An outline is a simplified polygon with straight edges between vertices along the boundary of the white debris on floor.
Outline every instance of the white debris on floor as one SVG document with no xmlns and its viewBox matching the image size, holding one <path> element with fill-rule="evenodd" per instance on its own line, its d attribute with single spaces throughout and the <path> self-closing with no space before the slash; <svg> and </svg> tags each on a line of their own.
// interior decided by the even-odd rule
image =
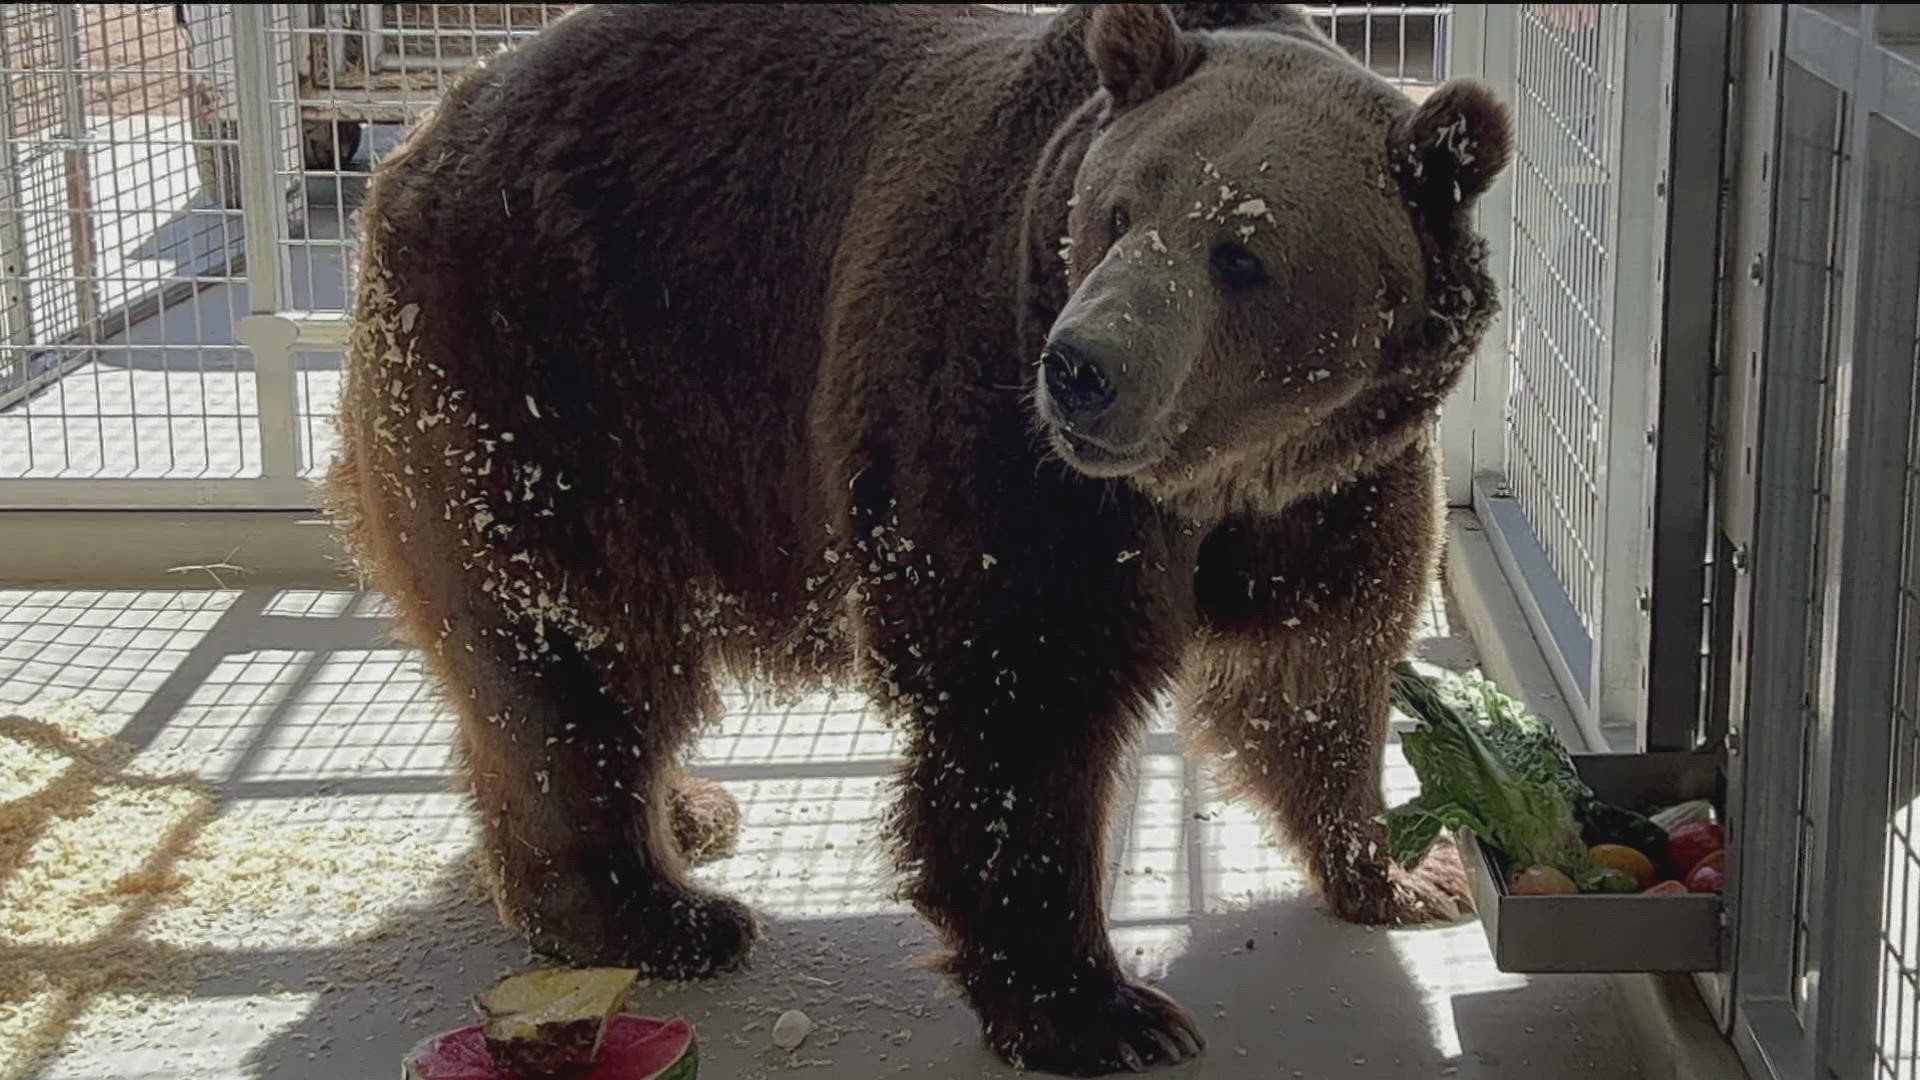
<svg viewBox="0 0 1920 1080">
<path fill-rule="evenodd" d="M 376 603 L 354 594 L 224 590 L 149 592 L 0 591 L 0 1080 L 388 1076 L 421 1037 L 472 1021 L 471 997 L 528 961 L 524 949 L 499 923 L 474 874 L 472 831 L 447 769 L 452 727 L 409 653 L 388 643 Z M 1211 1078 L 1636 1077 L 1614 1024 L 1604 982 L 1582 978 L 1527 980 L 1494 970 L 1478 925 L 1387 933 L 1340 924 L 1317 907 L 1289 853 L 1274 847 L 1253 809 L 1219 801 L 1164 719 L 1143 739 L 1129 796 L 1114 816 L 1113 937 L 1133 972 L 1179 997 L 1199 1018 L 1210 1044 L 1202 1060 L 1162 1075 Z M 695 1023 L 705 1077 L 1010 1077 L 982 1045 L 974 1018 L 922 963 L 932 943 L 923 924 L 896 901 L 874 834 L 895 760 L 893 735 L 860 702 L 828 696 L 776 710 L 735 694 L 727 720 L 701 746 L 701 768 L 739 797 L 744 819 L 738 853 L 698 873 L 760 909 L 770 933 L 746 970 L 702 984 L 641 986 L 630 1007 Z M 1474 663 L 1435 600 L 1418 655 L 1444 667 Z M 1384 781 L 1393 802 L 1415 786 L 1396 750 Z"/>
</svg>

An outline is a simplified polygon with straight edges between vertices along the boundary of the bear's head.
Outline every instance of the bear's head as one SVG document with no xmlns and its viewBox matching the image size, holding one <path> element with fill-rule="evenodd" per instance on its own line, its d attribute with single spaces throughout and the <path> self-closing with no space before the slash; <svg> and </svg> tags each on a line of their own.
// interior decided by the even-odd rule
<svg viewBox="0 0 1920 1080">
<path fill-rule="evenodd" d="M 1165 5 L 1099 5 L 1085 22 L 1085 48 L 1101 88 L 1056 139 L 1037 185 L 1064 199 L 1066 236 L 1056 240 L 1057 304 L 1049 305 L 1033 400 L 1052 451 L 1084 475 L 1132 480 L 1153 494 L 1200 504 L 1270 504 L 1354 476 L 1406 450 L 1456 382 L 1496 305 L 1470 210 L 1509 162 L 1511 138 L 1507 111 L 1482 85 L 1455 79 L 1418 104 L 1303 25 L 1185 30 Z"/>
</svg>

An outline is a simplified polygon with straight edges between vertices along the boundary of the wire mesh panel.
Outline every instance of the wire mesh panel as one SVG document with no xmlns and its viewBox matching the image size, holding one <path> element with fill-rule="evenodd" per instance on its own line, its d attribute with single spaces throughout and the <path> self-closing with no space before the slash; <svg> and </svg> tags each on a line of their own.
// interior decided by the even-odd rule
<svg viewBox="0 0 1920 1080">
<path fill-rule="evenodd" d="M 434 106 L 451 81 L 475 62 L 536 34 L 577 4 L 294 4 L 289 18 L 270 27 L 271 37 L 291 55 L 297 76 L 273 102 L 273 113 L 298 151 L 280 162 L 281 178 L 306 195 L 304 210 L 287 233 L 287 303 L 297 311 L 339 312 L 347 309 L 354 263 L 355 213 L 363 198 L 368 168 Z M 295 422 L 307 474 L 325 471 L 336 441 L 331 416 L 340 385 L 339 353 L 313 350 L 296 356 Z"/>
<path fill-rule="evenodd" d="M 353 4 L 293 5 L 295 19 L 273 32 L 290 43 L 299 77 L 287 99 L 275 100 L 276 114 L 298 118 L 302 156 L 287 163 L 289 175 L 310 199 L 304 230 L 288 240 L 293 259 L 292 307 L 299 310 L 343 311 L 349 294 L 353 213 L 363 193 L 366 169 L 433 105 L 452 78 L 474 61 L 537 33 L 577 5 L 505 3 L 497 4 Z M 1449 5 L 1309 5 L 1320 25 L 1375 71 L 1421 95 L 1445 75 Z M 987 5 L 1037 15 L 1056 13 L 1060 5 Z"/>
<path fill-rule="evenodd" d="M 295 311 L 340 312 L 347 308 L 354 265 L 355 213 L 363 197 L 367 169 L 434 105 L 449 82 L 474 61 L 537 33 L 577 5 L 502 3 L 498 4 L 352 4 L 294 5 L 292 21 L 274 26 L 273 37 L 289 45 L 297 78 L 274 104 L 274 115 L 297 127 L 300 152 L 284 162 L 286 178 L 307 197 L 305 211 L 286 238 L 291 274 L 288 302 Z M 1441 81 L 1445 73 L 1450 5 L 1310 5 L 1319 24 L 1372 69 L 1419 97 Z M 336 353 L 317 351 L 299 355 L 295 418 L 308 473 L 325 469 L 335 442 L 330 417 L 339 384 L 340 363 Z M 1060 5 L 988 5 L 1040 16 L 1058 12 Z"/>
<path fill-rule="evenodd" d="M 1598 600 L 1606 400 L 1603 378 L 1610 359 L 1609 196 L 1618 151 L 1609 120 L 1616 99 L 1621 5 L 1522 5 L 1517 21 L 1514 108 L 1516 131 L 1510 277 L 1505 299 L 1510 315 L 1511 384 L 1506 425 L 1507 481 L 1571 603 L 1590 634 L 1595 628 Z"/>
<path fill-rule="evenodd" d="M 338 345 L 316 344 L 295 354 L 290 424 L 275 392 L 257 386 L 253 357 L 233 332 L 236 321 L 256 311 L 344 313 L 351 286 L 355 210 L 364 196 L 367 171 L 474 61 L 536 34 L 577 4 L 258 4 L 244 33 L 232 4 L 13 4 L 0 7 L 0 465 L 0 483 L 13 479 L 244 478 L 285 475 L 263 426 L 293 432 L 298 466 L 308 476 L 326 467 L 332 452 L 331 414 L 339 383 Z M 1375 70 L 1421 97 L 1446 72 L 1450 5 L 1311 5 L 1320 25 Z M 266 123 L 245 147 L 241 135 L 248 94 Z M 265 258 L 259 235 L 248 245 L 247 223 L 278 253 L 272 273 L 244 261 Z M 1001 5 L 1046 15 L 1058 5 Z M 245 203 L 263 194 L 277 204 L 269 211 Z M 265 84 L 245 82 L 264 67 Z"/>
<path fill-rule="evenodd" d="M 283 163 L 285 177 L 309 197 L 304 219 L 287 240 L 293 274 L 288 300 L 298 310 L 344 311 L 348 297 L 354 213 L 363 197 L 367 169 L 437 102 L 450 82 L 475 62 L 534 35 L 577 5 L 563 4 L 408 4 L 294 4 L 291 18 L 270 31 L 292 54 L 298 78 L 273 103 L 275 115 L 297 132 L 300 152 Z"/>
<path fill-rule="evenodd" d="M 1797 639 L 1797 670 L 1763 673 L 1760 677 L 1790 680 L 1794 691 L 1777 696 L 1799 704 L 1795 712 L 1763 719 L 1792 725 L 1798 754 L 1792 782 L 1797 823 L 1793 853 L 1792 953 L 1789 998 L 1796 1009 L 1804 1008 L 1819 946 L 1818 901 L 1820 838 L 1827 814 L 1818 797 L 1814 747 L 1816 720 L 1813 688 L 1818 684 L 1824 613 L 1819 594 L 1831 559 L 1825 531 L 1834 500 L 1832 481 L 1834 322 L 1837 213 L 1843 143 L 1842 100 L 1837 91 L 1789 65 L 1782 94 L 1778 189 L 1779 211 L 1774 259 L 1773 355 L 1767 377 L 1779 385 L 1770 419 L 1774 427 L 1804 434 L 1808 452 L 1766 482 L 1757 496 L 1778 507 L 1785 520 L 1797 520 L 1806 553 L 1805 578 L 1787 583 L 1794 622 L 1779 628 Z"/>
<path fill-rule="evenodd" d="M 1418 101 L 1445 79 L 1448 68 L 1452 5 L 1357 4 L 1353 5 L 1307 5 L 1308 12 L 1333 39 L 1377 73 L 1403 87 Z"/>
<path fill-rule="evenodd" d="M 1891 1080 L 1913 1080 L 1920 1075 L 1920 830 L 1916 802 L 1920 802 L 1920 423 L 1914 423 L 1908 437 L 1903 574 L 1899 586 L 1898 670 L 1892 724 L 1889 803 L 1892 813 L 1887 831 L 1881 930 L 1880 1011 L 1875 1058 L 1878 1076 Z M 1885 387 L 1886 392 L 1913 396 L 1912 414 L 1920 419 L 1920 138 L 1872 119 L 1865 187 L 1869 218 L 1876 226 L 1879 252 L 1866 269 L 1877 281 L 1873 296 L 1886 302 L 1862 304 L 1863 347 L 1880 356 L 1909 358 L 1907 385 Z"/>
<path fill-rule="evenodd" d="M 240 477 L 258 474 L 256 410 L 244 352 L 232 344 L 242 239 L 238 218 L 208 184 L 206 162 L 235 155 L 234 133 L 206 123 L 205 103 L 229 95 L 231 44 L 216 21 L 194 22 L 182 6 L 166 4 L 10 4 L 0 8 L 0 310 L 0 478 Z"/>
</svg>

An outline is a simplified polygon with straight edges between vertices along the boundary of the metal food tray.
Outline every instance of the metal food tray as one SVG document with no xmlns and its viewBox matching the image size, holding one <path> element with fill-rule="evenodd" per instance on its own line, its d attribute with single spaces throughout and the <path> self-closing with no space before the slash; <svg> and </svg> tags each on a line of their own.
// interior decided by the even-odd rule
<svg viewBox="0 0 1920 1080">
<path fill-rule="evenodd" d="M 1516 896 L 1508 894 L 1498 854 L 1471 833 L 1460 836 L 1460 848 L 1483 928 L 1499 971 L 1513 973 L 1688 973 L 1721 970 L 1725 933 L 1721 895 L 1653 896 L 1638 895 Z M 1678 753 L 1572 755 L 1576 769 L 1601 800 L 1639 811 L 1695 799 L 1710 799 L 1724 809 L 1723 764 L 1716 754 Z"/>
</svg>

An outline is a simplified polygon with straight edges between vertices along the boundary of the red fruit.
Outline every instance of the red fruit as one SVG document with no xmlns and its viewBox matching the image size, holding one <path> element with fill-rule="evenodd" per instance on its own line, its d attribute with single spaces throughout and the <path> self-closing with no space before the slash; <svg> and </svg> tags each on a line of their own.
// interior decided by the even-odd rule
<svg viewBox="0 0 1920 1080">
<path fill-rule="evenodd" d="M 1717 866 L 1709 864 L 1700 866 L 1688 876 L 1685 883 L 1689 892 L 1717 894 L 1722 893 L 1724 885 L 1724 870 Z"/>
<path fill-rule="evenodd" d="M 1684 874 L 1690 872 L 1709 856 L 1725 847 L 1724 831 L 1719 824 L 1710 822 L 1694 822 L 1679 826 L 1670 832 L 1668 858 L 1674 869 Z"/>
</svg>

